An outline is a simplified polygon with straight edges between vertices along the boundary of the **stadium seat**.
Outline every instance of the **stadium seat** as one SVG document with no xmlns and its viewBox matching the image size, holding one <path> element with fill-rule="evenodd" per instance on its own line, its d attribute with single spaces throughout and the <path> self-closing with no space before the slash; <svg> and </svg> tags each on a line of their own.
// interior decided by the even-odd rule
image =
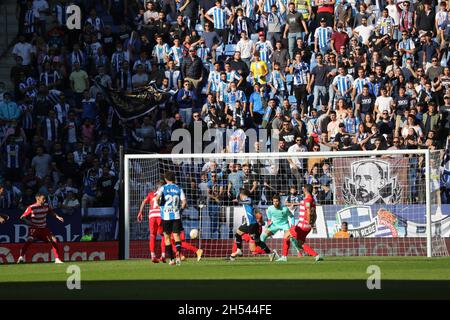
<svg viewBox="0 0 450 320">
<path fill-rule="evenodd" d="M 225 47 L 224 53 L 223 54 L 227 56 L 232 56 L 236 50 L 236 45 L 234 44 L 227 44 Z"/>
</svg>

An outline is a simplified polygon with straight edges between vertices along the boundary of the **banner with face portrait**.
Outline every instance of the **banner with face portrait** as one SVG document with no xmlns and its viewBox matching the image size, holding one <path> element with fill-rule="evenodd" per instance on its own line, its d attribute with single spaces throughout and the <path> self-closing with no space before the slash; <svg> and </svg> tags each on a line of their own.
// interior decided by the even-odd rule
<svg viewBox="0 0 450 320">
<path fill-rule="evenodd" d="M 410 159 L 403 157 L 395 157 L 385 159 L 375 158 L 364 159 L 358 158 L 339 158 L 333 159 L 335 191 L 335 204 L 348 205 L 398 204 L 402 204 L 407 203 L 410 186 L 416 183 L 422 177 L 418 177 L 417 163 L 409 163 L 417 159 Z M 409 183 L 408 179 L 414 180 Z"/>
</svg>

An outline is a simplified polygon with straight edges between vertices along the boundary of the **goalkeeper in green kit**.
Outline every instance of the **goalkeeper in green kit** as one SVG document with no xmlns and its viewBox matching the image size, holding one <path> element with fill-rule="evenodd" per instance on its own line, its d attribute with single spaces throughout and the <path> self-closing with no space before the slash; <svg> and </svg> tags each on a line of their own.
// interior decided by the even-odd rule
<svg viewBox="0 0 450 320">
<path fill-rule="evenodd" d="M 275 234 L 280 230 L 284 232 L 283 251 L 283 255 L 275 261 L 287 261 L 288 247 L 289 249 L 290 233 L 289 234 L 290 225 L 289 220 L 295 218 L 289 209 L 281 204 L 281 200 L 278 195 L 274 195 L 272 199 L 274 204 L 268 208 L 267 213 L 268 222 L 268 226 L 265 231 L 261 236 L 261 241 L 265 242 L 267 238 Z"/>
</svg>

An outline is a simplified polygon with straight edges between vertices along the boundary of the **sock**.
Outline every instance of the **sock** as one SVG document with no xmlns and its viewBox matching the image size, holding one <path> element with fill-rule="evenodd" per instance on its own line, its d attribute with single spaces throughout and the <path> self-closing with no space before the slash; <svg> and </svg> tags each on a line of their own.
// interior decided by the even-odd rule
<svg viewBox="0 0 450 320">
<path fill-rule="evenodd" d="M 177 253 L 177 249 L 174 241 L 171 242 L 172 251 L 175 253 Z"/>
<path fill-rule="evenodd" d="M 55 259 L 59 259 L 60 257 L 60 251 L 58 242 L 56 241 L 51 240 L 52 249 L 54 253 Z"/>
<path fill-rule="evenodd" d="M 181 245 L 181 247 L 194 253 L 196 253 L 198 250 L 198 248 L 194 246 L 187 242 L 182 242 Z"/>
<path fill-rule="evenodd" d="M 177 255 L 180 255 L 181 254 L 181 250 L 182 244 L 181 246 L 181 241 L 176 241 L 175 244 L 177 252 Z"/>
<path fill-rule="evenodd" d="M 265 253 L 269 254 L 271 251 L 264 242 L 263 242 L 259 240 L 260 241 L 255 242 L 255 244 L 258 248 L 258 245 Z"/>
<path fill-rule="evenodd" d="M 233 245 L 232 252 L 236 252 L 237 248 L 236 242 L 234 240 Z"/>
<path fill-rule="evenodd" d="M 238 234 L 235 235 L 236 241 L 236 245 L 238 249 L 242 249 L 242 236 Z"/>
<path fill-rule="evenodd" d="M 20 252 L 20 256 L 25 256 L 26 252 L 28 248 L 32 243 L 32 241 L 29 241 L 25 242 L 25 243 Z"/>
<path fill-rule="evenodd" d="M 306 244 L 303 244 L 302 248 L 303 248 L 305 252 L 314 257 L 315 257 L 319 254 L 318 253 L 314 251 L 311 247 Z"/>
<path fill-rule="evenodd" d="M 150 235 L 149 246 L 150 252 L 154 253 L 155 251 L 155 245 L 156 235 L 151 233 Z"/>
<path fill-rule="evenodd" d="M 285 256 L 287 256 L 289 251 L 290 244 L 290 240 L 289 238 L 285 238 L 284 240 L 283 238 L 283 251 L 282 255 Z"/>
<path fill-rule="evenodd" d="M 254 254 L 265 254 L 265 252 L 262 248 L 258 246 L 258 247 L 255 248 Z"/>
<path fill-rule="evenodd" d="M 165 251 L 168 255 L 169 259 L 171 260 L 173 259 L 173 255 L 172 246 L 171 244 L 165 246 Z"/>
<path fill-rule="evenodd" d="M 265 232 L 261 234 L 260 239 L 262 242 L 265 242 L 268 237 L 268 236 Z"/>
</svg>

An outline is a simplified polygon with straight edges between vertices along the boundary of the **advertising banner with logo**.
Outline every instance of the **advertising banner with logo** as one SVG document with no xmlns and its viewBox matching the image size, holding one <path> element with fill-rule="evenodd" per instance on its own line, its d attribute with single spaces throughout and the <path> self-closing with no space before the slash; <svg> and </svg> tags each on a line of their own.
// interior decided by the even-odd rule
<svg viewBox="0 0 450 320">
<path fill-rule="evenodd" d="M 118 241 L 110 241 L 108 242 L 66 242 L 61 244 L 61 247 L 64 261 L 89 261 L 112 260 L 118 259 Z M 54 260 L 51 244 L 39 242 L 41 243 L 34 243 L 28 250 L 26 257 L 26 262 L 50 262 Z M 15 263 L 19 256 L 20 250 L 23 244 L 10 244 L 0 243 L 0 264 L 6 264 Z"/>
<path fill-rule="evenodd" d="M 70 215 L 64 213 L 59 209 L 55 209 L 56 213 L 64 218 L 64 222 L 63 223 L 49 216 L 47 219 L 47 224 L 53 234 L 57 237 L 59 241 L 68 242 L 79 241 L 82 235 L 81 224 L 81 214 L 80 209 L 76 210 Z M 0 243 L 17 243 L 26 241 L 29 227 L 24 222 L 20 220 L 20 217 L 24 212 L 15 208 L 10 210 L 2 210 L 2 214 L 5 214 L 9 216 L 9 220 L 5 223 L 0 225 Z"/>
</svg>

